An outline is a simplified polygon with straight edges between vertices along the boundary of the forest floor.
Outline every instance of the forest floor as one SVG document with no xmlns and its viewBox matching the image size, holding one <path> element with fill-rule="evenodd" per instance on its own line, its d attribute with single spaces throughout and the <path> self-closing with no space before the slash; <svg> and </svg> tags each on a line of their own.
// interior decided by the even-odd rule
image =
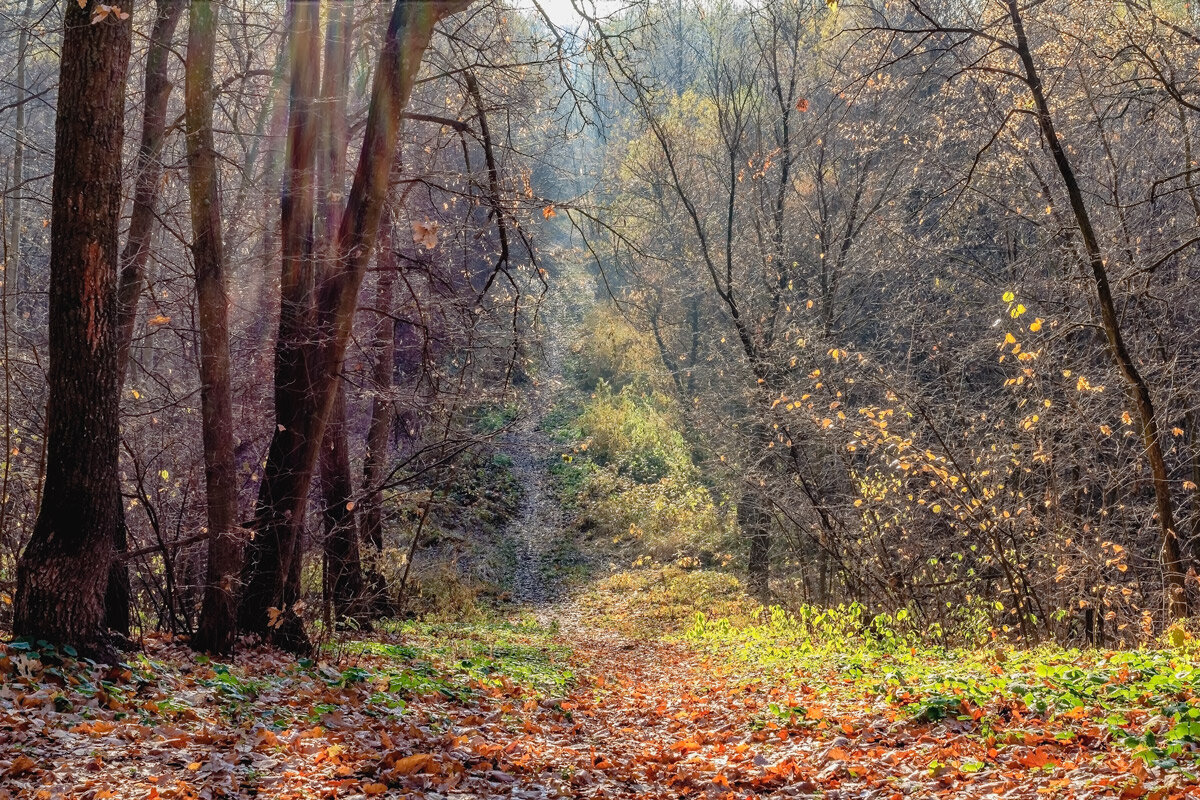
<svg viewBox="0 0 1200 800">
<path fill-rule="evenodd" d="M 526 618 L 475 625 L 407 624 L 362 641 L 343 641 L 320 662 L 300 661 L 266 648 L 243 648 L 230 663 L 213 662 L 166 638 L 154 637 L 126 667 L 95 667 L 56 653 L 9 647 L 0 662 L 0 797 L 161 798 L 271 797 L 580 798 L 779 797 L 898 800 L 902 798 L 1149 798 L 1165 800 L 1200 796 L 1188 771 L 1148 766 L 1107 734 L 1092 708 L 1065 715 L 1038 714 L 1013 703 L 980 707 L 959 699 L 944 717 L 903 714 L 894 701 L 865 692 L 837 669 L 780 682 L 744 664 L 679 641 L 630 637 L 591 625 L 594 609 L 559 604 L 549 627 Z"/>
</svg>

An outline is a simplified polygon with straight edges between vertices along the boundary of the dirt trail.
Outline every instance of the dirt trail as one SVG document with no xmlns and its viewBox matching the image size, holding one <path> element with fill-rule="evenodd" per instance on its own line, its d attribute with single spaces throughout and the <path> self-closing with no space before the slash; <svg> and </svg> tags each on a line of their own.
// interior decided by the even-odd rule
<svg viewBox="0 0 1200 800">
<path fill-rule="evenodd" d="M 508 525 L 507 535 L 516 546 L 516 566 L 513 581 L 513 600 L 518 604 L 543 607 L 557 598 L 552 562 L 553 544 L 564 532 L 565 519 L 550 482 L 548 467 L 557 451 L 548 434 L 541 427 L 544 416 L 562 385 L 562 366 L 566 347 L 561 312 L 552 308 L 544 313 L 545 323 L 540 333 L 539 362 L 521 415 L 503 438 L 502 448 L 512 461 L 512 470 L 523 491 L 519 513 Z"/>
<path fill-rule="evenodd" d="M 898 718 L 881 698 L 845 695 L 835 700 L 806 684 L 791 686 L 760 682 L 726 670 L 683 645 L 625 639 L 578 625 L 563 630 L 579 664 L 580 680 L 569 695 L 496 704 L 522 714 L 506 722 L 493 706 L 478 708 L 467 723 L 450 722 L 465 747 L 452 755 L 466 768 L 450 793 L 424 795 L 451 798 L 612 798 L 665 800 L 669 798 L 804 798 L 811 800 L 903 800 L 907 798 L 971 800 L 1136 800 L 1182 800 L 1196 797 L 1193 786 L 1176 775 L 1150 772 L 1124 755 L 1088 738 L 1037 737 L 996 750 L 969 721 L 953 718 L 934 723 Z M 400 783 L 417 796 L 438 786 L 437 777 L 421 776 Z M 781 719 L 775 708 L 800 708 L 801 714 Z"/>
<path fill-rule="evenodd" d="M 568 522 L 556 499 L 548 469 L 559 450 L 541 424 L 562 385 L 562 364 L 569 328 L 561 315 L 550 317 L 535 385 L 526 398 L 525 412 L 501 441 L 524 492 L 520 510 L 506 532 L 517 548 L 512 597 L 517 605 L 532 609 L 541 624 L 553 623 L 570 650 L 577 682 L 565 697 L 509 696 L 483 701 L 469 710 L 446 706 L 434 716 L 450 724 L 443 740 L 455 745 L 441 753 L 430 775 L 396 776 L 388 785 L 425 797 L 454 798 L 807 798 L 827 800 L 976 799 L 1022 800 L 1102 798 L 1176 800 L 1200 796 L 1170 774 L 1151 775 L 1089 728 L 1068 739 L 1019 731 L 998 747 L 965 715 L 934 722 L 903 718 L 883 697 L 864 696 L 839 683 L 837 675 L 796 675 L 793 683 L 762 682 L 746 664 L 732 672 L 684 645 L 627 638 L 595 627 L 582 608 L 557 592 L 553 554 Z"/>
</svg>

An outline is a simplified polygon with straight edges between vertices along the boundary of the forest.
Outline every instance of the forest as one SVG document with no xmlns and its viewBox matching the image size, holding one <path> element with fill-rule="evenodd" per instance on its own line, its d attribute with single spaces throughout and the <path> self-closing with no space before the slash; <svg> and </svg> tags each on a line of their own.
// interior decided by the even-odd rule
<svg viewBox="0 0 1200 800">
<path fill-rule="evenodd" d="M 0 0 L 0 800 L 286 798 L 1095 798 L 1171 800 L 1200 797 L 1200 164 L 1200 8 L 1185 0 Z"/>
</svg>

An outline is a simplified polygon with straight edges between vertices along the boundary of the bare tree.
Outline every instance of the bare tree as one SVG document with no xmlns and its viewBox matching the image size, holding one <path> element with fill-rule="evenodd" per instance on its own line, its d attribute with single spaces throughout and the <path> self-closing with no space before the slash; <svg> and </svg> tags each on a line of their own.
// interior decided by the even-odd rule
<svg viewBox="0 0 1200 800">
<path fill-rule="evenodd" d="M 196 289 L 199 312 L 201 402 L 203 426 L 208 547 L 207 577 L 197 634 L 193 643 L 199 649 L 220 653 L 229 652 L 236 630 L 236 588 L 242 553 L 241 529 L 236 524 L 238 500 L 233 444 L 233 421 L 225 255 L 222 238 L 221 198 L 213 136 L 213 69 L 219 6 L 212 0 L 194 0 L 190 6 L 185 91 L 188 173 Z"/>
<path fill-rule="evenodd" d="M 376 71 L 360 157 L 337 237 L 335 266 L 319 285 L 312 288 L 310 239 L 317 121 L 311 103 L 319 93 L 319 82 L 304 72 L 320 58 L 319 22 L 304 2 L 293 5 L 293 103 L 289 129 L 290 192 L 285 195 L 283 307 L 277 350 L 276 387 L 276 424 L 254 521 L 257 533 L 248 550 L 239 618 L 242 629 L 271 635 L 282 645 L 300 650 L 309 646 L 298 617 L 291 611 L 298 595 L 301 527 L 319 448 L 334 399 L 363 275 L 373 250 L 388 187 L 388 177 L 399 134 L 401 116 L 413 88 L 422 58 L 439 20 L 468 6 L 471 0 L 446 0 L 422 3 L 398 0 L 391 16 Z"/>
</svg>

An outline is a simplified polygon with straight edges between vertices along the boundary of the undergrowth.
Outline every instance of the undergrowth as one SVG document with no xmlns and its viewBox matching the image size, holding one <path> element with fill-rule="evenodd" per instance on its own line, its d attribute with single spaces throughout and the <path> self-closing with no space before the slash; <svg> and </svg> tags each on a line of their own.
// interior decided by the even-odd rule
<svg viewBox="0 0 1200 800">
<path fill-rule="evenodd" d="M 362 654 L 385 656 L 399 663 L 422 663 L 432 665 L 438 675 L 460 676 L 481 684 L 510 682 L 551 694 L 564 691 L 575 679 L 567 665 L 571 650 L 560 642 L 556 626 L 544 627 L 528 620 L 492 620 L 472 623 L 435 623 L 410 621 L 392 624 L 382 635 L 383 641 L 352 641 L 346 648 L 347 655 Z M 400 643 L 388 643 L 392 638 Z"/>
</svg>

